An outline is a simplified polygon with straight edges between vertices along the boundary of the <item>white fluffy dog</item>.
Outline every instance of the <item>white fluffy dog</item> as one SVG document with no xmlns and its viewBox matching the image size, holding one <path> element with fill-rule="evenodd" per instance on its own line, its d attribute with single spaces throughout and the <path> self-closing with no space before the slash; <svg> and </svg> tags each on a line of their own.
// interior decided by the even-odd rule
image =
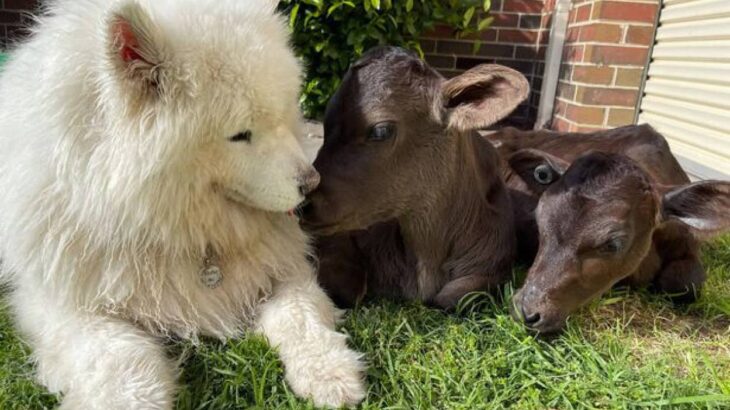
<svg viewBox="0 0 730 410">
<path fill-rule="evenodd" d="M 306 161 L 296 137 L 300 120 L 297 105 L 301 71 L 290 49 L 284 20 L 275 14 L 275 1 L 257 0 L 52 0 L 33 37 L 14 52 L 0 79 L 0 241 L 5 279 L 13 285 L 11 300 L 19 326 L 33 346 L 40 379 L 51 391 L 63 393 L 63 409 L 169 409 L 174 403 L 176 368 L 166 356 L 160 338 L 175 336 L 193 339 L 202 334 L 223 338 L 236 337 L 247 329 L 260 330 L 279 351 L 286 369 L 286 379 L 295 393 L 313 399 L 316 405 L 356 404 L 364 396 L 360 356 L 347 348 L 345 335 L 335 332 L 336 310 L 317 284 L 314 271 L 307 260 L 308 240 L 288 214 L 318 182 L 318 175 Z"/>
</svg>

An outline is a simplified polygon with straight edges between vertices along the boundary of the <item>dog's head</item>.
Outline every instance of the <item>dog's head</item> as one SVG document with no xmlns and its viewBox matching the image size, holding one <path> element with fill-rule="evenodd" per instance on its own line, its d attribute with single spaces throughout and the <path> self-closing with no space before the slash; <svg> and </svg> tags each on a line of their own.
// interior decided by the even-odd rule
<svg viewBox="0 0 730 410">
<path fill-rule="evenodd" d="M 211 193 L 253 208 L 276 212 L 294 209 L 319 182 L 319 176 L 307 161 L 297 138 L 299 131 L 298 93 L 300 89 L 301 70 L 291 50 L 285 23 L 275 12 L 275 2 L 266 0 L 248 1 L 219 0 L 121 0 L 112 8 L 105 22 L 105 40 L 99 102 L 114 140 L 114 154 L 135 156 L 131 163 L 147 168 L 145 175 L 175 175 L 175 187 L 162 187 L 161 191 L 195 191 Z"/>
</svg>

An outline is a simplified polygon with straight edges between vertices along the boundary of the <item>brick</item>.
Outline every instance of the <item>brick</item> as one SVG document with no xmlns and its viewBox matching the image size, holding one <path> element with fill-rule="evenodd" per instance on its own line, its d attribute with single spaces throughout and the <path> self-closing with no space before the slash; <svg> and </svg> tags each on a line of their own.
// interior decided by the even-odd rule
<svg viewBox="0 0 730 410">
<path fill-rule="evenodd" d="M 480 48 L 477 53 L 479 56 L 492 57 L 507 57 L 512 58 L 514 55 L 514 51 L 515 47 L 511 45 L 499 44 L 482 44 Z"/>
<path fill-rule="evenodd" d="M 582 62 L 584 58 L 584 45 L 569 45 L 564 47 L 563 54 L 563 62 Z"/>
<path fill-rule="evenodd" d="M 567 64 L 563 64 L 560 68 L 559 75 L 559 80 L 569 82 L 572 80 L 573 70 L 573 66 Z"/>
<path fill-rule="evenodd" d="M 609 111 L 607 121 L 607 125 L 611 127 L 618 127 L 626 125 L 630 125 L 634 123 L 635 117 L 635 109 L 610 108 Z"/>
<path fill-rule="evenodd" d="M 499 29 L 498 42 L 517 43 L 528 43 L 526 44 L 536 43 L 538 40 L 538 32 L 534 31 L 517 30 L 507 29 Z"/>
<path fill-rule="evenodd" d="M 36 9 L 39 5 L 39 0 L 4 0 L 4 9 L 20 10 L 31 11 Z"/>
<path fill-rule="evenodd" d="M 493 12 L 502 11 L 503 5 L 503 1 L 501 0 L 492 0 L 491 3 L 491 7 L 490 11 Z"/>
<path fill-rule="evenodd" d="M 562 98 L 568 100 L 575 100 L 575 95 L 577 90 L 577 86 L 566 82 L 561 81 L 558 85 L 556 94 L 558 98 Z"/>
<path fill-rule="evenodd" d="M 515 46 L 515 57 L 519 59 L 536 60 L 534 59 L 545 60 L 546 47 L 524 46 Z"/>
<path fill-rule="evenodd" d="M 579 41 L 581 28 L 579 27 L 572 27 L 567 30 L 566 35 L 566 43 L 568 44 L 572 43 L 575 43 Z"/>
<path fill-rule="evenodd" d="M 656 4 L 621 2 L 604 1 L 596 3 L 592 13 L 593 19 L 602 19 L 650 23 L 654 23 L 658 9 Z"/>
<path fill-rule="evenodd" d="M 596 88 L 592 87 L 578 86 L 577 88 L 575 101 L 587 105 L 600 105 L 621 106 L 632 107 L 636 105 L 638 94 L 638 90 L 628 90 L 605 88 Z"/>
<path fill-rule="evenodd" d="M 587 4 L 578 7 L 574 9 L 575 11 L 572 21 L 576 23 L 582 22 L 590 20 L 591 16 L 592 4 Z"/>
<path fill-rule="evenodd" d="M 421 48 L 424 53 L 432 53 L 436 51 L 436 41 L 432 40 L 419 40 L 419 43 Z"/>
<path fill-rule="evenodd" d="M 592 133 L 598 131 L 604 130 L 605 128 L 601 126 L 590 126 L 578 125 L 578 126 L 574 128 L 573 132 L 584 133 Z"/>
<path fill-rule="evenodd" d="M 650 27 L 630 26 L 627 31 L 626 42 L 632 44 L 649 45 L 654 42 L 654 28 Z"/>
<path fill-rule="evenodd" d="M 592 107 L 580 106 L 572 104 L 567 104 L 566 109 L 565 117 L 570 120 L 579 124 L 602 125 L 605 117 L 605 109 L 601 107 Z"/>
<path fill-rule="evenodd" d="M 569 132 L 570 127 L 570 123 L 561 118 L 557 117 L 554 116 L 550 127 L 552 130 L 560 132 Z"/>
<path fill-rule="evenodd" d="M 436 38 L 451 39 L 455 37 L 455 32 L 453 28 L 443 25 L 437 25 L 432 29 L 422 34 L 422 36 L 426 38 Z"/>
<path fill-rule="evenodd" d="M 541 13 L 543 9 L 544 3 L 540 0 L 505 0 L 502 9 L 503 11 L 507 11 L 527 13 Z"/>
<path fill-rule="evenodd" d="M 0 23 L 20 23 L 21 20 L 20 13 L 15 11 L 0 11 Z"/>
<path fill-rule="evenodd" d="M 625 68 L 617 68 L 616 81 L 615 85 L 619 86 L 630 87 L 640 87 L 643 80 L 644 70 L 639 68 L 635 69 Z"/>
<path fill-rule="evenodd" d="M 497 40 L 498 30 L 490 28 L 479 33 L 479 38 L 483 41 L 495 42 Z"/>
<path fill-rule="evenodd" d="M 530 15 L 524 14 L 520 16 L 519 23 L 519 28 L 532 29 L 537 29 L 541 28 L 542 24 L 542 15 Z"/>
<path fill-rule="evenodd" d="M 575 66 L 573 69 L 572 81 L 576 82 L 605 85 L 609 85 L 612 83 L 614 75 L 614 68 L 603 66 Z"/>
<path fill-rule="evenodd" d="M 613 24 L 595 23 L 582 27 L 581 26 L 579 40 L 585 42 L 602 42 L 615 44 L 620 43 L 622 36 L 622 30 L 620 26 Z"/>
<path fill-rule="evenodd" d="M 624 47 L 605 45 L 594 45 L 590 44 L 585 46 L 585 53 L 583 61 L 587 62 L 591 62 L 599 64 L 614 64 L 644 66 L 649 52 L 648 47 Z"/>
<path fill-rule="evenodd" d="M 502 60 L 497 62 L 503 65 L 514 69 L 529 77 L 534 71 L 536 65 L 532 62 L 525 61 L 507 60 Z"/>
<path fill-rule="evenodd" d="M 544 29 L 550 29 L 552 24 L 552 14 L 546 14 L 548 15 L 543 15 L 542 18 L 541 27 Z"/>
<path fill-rule="evenodd" d="M 518 27 L 519 23 L 519 14 L 509 13 L 494 13 L 490 14 L 494 19 L 490 27 Z"/>
<path fill-rule="evenodd" d="M 484 59 L 474 58 L 468 58 L 460 57 L 456 59 L 456 68 L 460 70 L 467 70 L 472 68 L 478 65 L 488 63 Z"/>
<path fill-rule="evenodd" d="M 455 67 L 455 63 L 456 59 L 452 56 L 432 55 L 426 55 L 425 60 L 432 66 L 438 69 L 451 69 Z"/>
<path fill-rule="evenodd" d="M 446 78 L 449 79 L 457 76 L 463 73 L 463 72 L 464 71 L 460 70 L 439 69 L 437 71 Z"/>
<path fill-rule="evenodd" d="M 440 40 L 437 44 L 437 52 L 440 54 L 473 55 L 473 43 L 469 42 L 465 42 L 451 41 Z"/>
<path fill-rule="evenodd" d="M 542 77 L 534 77 L 531 84 L 534 92 L 537 94 L 539 94 L 540 89 L 541 91 L 542 83 Z"/>
</svg>

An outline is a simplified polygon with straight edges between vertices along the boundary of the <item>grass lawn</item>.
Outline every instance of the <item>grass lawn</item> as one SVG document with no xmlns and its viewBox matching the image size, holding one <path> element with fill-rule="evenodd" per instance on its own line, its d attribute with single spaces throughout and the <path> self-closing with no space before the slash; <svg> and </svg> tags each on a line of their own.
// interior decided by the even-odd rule
<svg viewBox="0 0 730 410">
<path fill-rule="evenodd" d="M 514 408 L 523 409 L 620 408 L 730 408 L 730 235 L 706 247 L 705 259 L 710 278 L 701 301 L 691 306 L 677 309 L 661 298 L 642 292 L 615 291 L 573 317 L 566 333 L 550 341 L 537 339 L 509 318 L 506 306 L 494 304 L 483 298 L 466 303 L 459 314 L 450 315 L 415 304 L 373 303 L 350 312 L 343 327 L 351 336 L 353 346 L 366 354 L 369 364 L 368 381 L 370 391 L 362 409 L 447 409 Z M 274 352 L 260 338 L 252 337 L 223 344 L 211 342 L 196 346 L 180 344 L 170 346 L 170 353 L 183 362 L 182 387 L 178 400 L 179 409 L 312 408 L 310 404 L 294 397 L 282 382 L 282 367 Z M 57 399 L 32 382 L 32 366 L 28 361 L 28 349 L 14 333 L 5 310 L 0 315 L 0 409 L 30 409 L 53 408 Z"/>
</svg>

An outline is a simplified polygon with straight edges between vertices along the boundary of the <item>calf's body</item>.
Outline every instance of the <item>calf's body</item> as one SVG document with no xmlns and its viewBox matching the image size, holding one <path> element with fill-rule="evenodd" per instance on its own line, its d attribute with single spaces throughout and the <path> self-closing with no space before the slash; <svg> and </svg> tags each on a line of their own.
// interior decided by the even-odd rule
<svg viewBox="0 0 730 410">
<path fill-rule="evenodd" d="M 683 301 L 693 301 L 705 281 L 705 273 L 699 258 L 699 241 L 730 228 L 730 182 L 706 181 L 690 184 L 662 136 L 648 126 L 631 126 L 614 130 L 584 135 L 535 132 L 522 133 L 509 130 L 489 136 L 504 156 L 503 171 L 514 201 L 524 260 L 533 257 L 532 247 L 536 247 L 536 255 L 524 285 L 514 296 L 515 314 L 529 326 L 541 332 L 551 332 L 561 329 L 569 314 L 618 283 L 649 287 Z"/>
<path fill-rule="evenodd" d="M 369 53 L 351 68 L 328 108 L 325 123 L 325 142 L 314 164 L 322 176 L 321 187 L 310 196 L 311 204 L 304 210 L 304 226 L 319 234 L 319 280 L 339 305 L 350 306 L 367 294 L 421 300 L 449 309 L 455 306 L 461 297 L 472 291 L 494 290 L 509 279 L 514 255 L 515 239 L 509 195 L 499 175 L 498 156 L 493 146 L 478 136 L 476 129 L 490 125 L 511 111 L 527 94 L 527 82 L 518 72 L 499 66 L 480 66 L 454 79 L 446 80 L 414 55 L 397 48 L 381 48 Z"/>
</svg>

